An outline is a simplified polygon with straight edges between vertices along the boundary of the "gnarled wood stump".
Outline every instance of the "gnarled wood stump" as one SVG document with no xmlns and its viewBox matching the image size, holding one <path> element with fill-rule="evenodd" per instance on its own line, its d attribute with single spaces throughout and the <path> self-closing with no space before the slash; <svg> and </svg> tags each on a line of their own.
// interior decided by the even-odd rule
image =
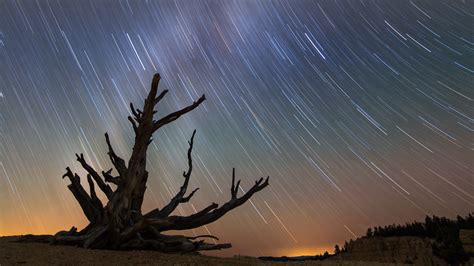
<svg viewBox="0 0 474 266">
<path fill-rule="evenodd" d="M 130 107 L 133 115 L 128 117 L 136 135 L 132 153 L 128 163 L 115 153 L 107 133 L 105 135 L 109 157 L 118 175 L 112 175 L 113 168 L 107 171 L 101 171 L 102 176 L 85 161 L 83 154 L 76 154 L 77 160 L 87 172 L 87 179 L 89 187 L 88 194 L 81 184 L 81 178 L 67 167 L 63 178 L 68 177 L 71 183 L 68 187 L 81 207 L 90 224 L 80 231 L 74 227 L 67 231 L 58 232 L 54 236 L 38 237 L 26 237 L 23 241 L 50 241 L 55 244 L 78 245 L 86 248 L 103 249 L 148 249 L 166 252 L 188 252 L 229 248 L 232 244 L 211 244 L 197 239 L 208 238 L 218 239 L 214 236 L 206 235 L 191 237 L 177 235 L 166 235 L 162 233 L 171 230 L 182 230 L 196 228 L 214 222 L 231 210 L 243 204 L 254 194 L 267 186 L 269 178 L 261 178 L 242 196 L 238 196 L 240 181 L 235 182 L 235 168 L 232 172 L 232 183 L 230 191 L 230 200 L 221 206 L 214 202 L 197 213 L 187 216 L 177 216 L 172 214 L 179 204 L 188 202 L 198 189 L 186 194 L 193 167 L 192 158 L 193 141 L 196 131 L 194 131 L 189 141 L 189 148 L 187 153 L 188 163 L 188 170 L 183 173 L 184 181 L 180 189 L 167 205 L 159 209 L 155 209 L 145 214 L 141 212 L 148 176 L 146 168 L 146 155 L 148 146 L 151 142 L 153 133 L 159 129 L 198 107 L 205 99 L 204 95 L 187 107 L 167 115 L 154 121 L 155 107 L 164 97 L 168 91 L 166 89 L 157 95 L 160 78 L 159 74 L 154 74 L 149 93 L 144 103 L 143 110 L 136 109 L 131 103 Z M 100 199 L 96 196 L 95 185 L 105 194 L 108 201 L 104 206 Z M 109 184 L 113 184 L 116 189 L 112 188 Z"/>
</svg>

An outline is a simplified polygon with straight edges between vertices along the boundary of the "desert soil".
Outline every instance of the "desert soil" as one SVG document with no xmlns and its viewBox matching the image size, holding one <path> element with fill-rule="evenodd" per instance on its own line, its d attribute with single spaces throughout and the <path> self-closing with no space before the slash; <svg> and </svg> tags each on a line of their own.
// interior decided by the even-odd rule
<svg viewBox="0 0 474 266">
<path fill-rule="evenodd" d="M 324 261 L 326 262 L 314 261 L 285 263 L 269 262 L 264 262 L 253 257 L 237 256 L 230 258 L 224 258 L 208 256 L 197 254 L 178 255 L 176 254 L 168 254 L 152 251 L 120 251 L 98 250 L 91 250 L 69 246 L 58 246 L 40 243 L 22 243 L 14 242 L 18 237 L 0 237 L 0 266 L 21 264 L 34 265 L 137 265 L 243 265 L 347 265 L 397 265 L 395 264 L 385 264 L 362 262 L 336 262 Z"/>
</svg>

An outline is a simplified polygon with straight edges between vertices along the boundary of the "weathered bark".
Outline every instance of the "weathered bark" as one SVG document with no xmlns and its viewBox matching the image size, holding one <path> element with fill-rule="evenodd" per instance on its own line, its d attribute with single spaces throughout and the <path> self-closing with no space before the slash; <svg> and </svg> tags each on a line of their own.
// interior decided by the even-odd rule
<svg viewBox="0 0 474 266">
<path fill-rule="evenodd" d="M 87 179 L 89 186 L 89 195 L 80 183 L 80 177 L 71 171 L 68 166 L 63 177 L 68 177 L 71 183 L 68 187 L 80 205 L 90 224 L 80 232 L 74 227 L 67 231 L 62 231 L 53 236 L 32 237 L 28 235 L 23 241 L 43 241 L 50 240 L 54 244 L 76 245 L 88 248 L 123 249 L 149 249 L 167 252 L 192 252 L 202 250 L 208 250 L 230 248 L 231 244 L 214 244 L 206 243 L 202 240 L 192 241 L 197 239 L 206 237 L 218 240 L 215 236 L 208 235 L 190 237 L 175 235 L 163 235 L 164 231 L 196 228 L 215 221 L 231 210 L 243 204 L 256 193 L 268 185 L 268 178 L 261 178 L 241 197 L 237 196 L 240 185 L 240 180 L 235 183 L 235 168 L 232 172 L 232 183 L 230 193 L 230 200 L 220 207 L 215 203 L 194 214 L 187 216 L 179 216 L 171 215 L 179 204 L 188 202 L 199 188 L 194 189 L 186 196 L 187 190 L 193 167 L 192 160 L 192 152 L 196 130 L 192 133 L 187 154 L 188 162 L 188 170 L 183 172 L 184 182 L 180 189 L 167 205 L 160 209 L 156 208 L 143 216 L 141 210 L 149 174 L 146 168 L 146 155 L 148 146 L 151 142 L 153 133 L 159 129 L 198 107 L 205 99 L 204 95 L 187 107 L 167 115 L 160 119 L 154 121 L 155 107 L 166 95 L 167 89 L 157 95 L 160 76 L 156 73 L 153 78 L 149 94 L 144 103 L 143 110 L 137 109 L 130 103 L 132 115 L 127 118 L 131 122 L 135 135 L 135 141 L 130 159 L 126 162 L 115 153 L 107 133 L 105 135 L 110 161 L 115 168 L 106 171 L 101 171 L 104 180 L 93 167 L 87 163 L 82 154 L 76 154 L 76 159 L 87 172 Z M 108 199 L 105 208 L 96 194 L 94 181 Z M 107 183 L 115 184 L 115 191 Z M 118 173 L 117 177 L 112 174 L 113 169 Z"/>
</svg>

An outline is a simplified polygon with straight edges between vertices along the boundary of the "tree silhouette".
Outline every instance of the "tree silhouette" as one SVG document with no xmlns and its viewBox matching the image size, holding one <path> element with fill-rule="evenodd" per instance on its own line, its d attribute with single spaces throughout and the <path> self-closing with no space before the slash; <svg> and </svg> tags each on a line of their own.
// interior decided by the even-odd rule
<svg viewBox="0 0 474 266">
<path fill-rule="evenodd" d="M 404 225 L 388 225 L 384 227 L 374 227 L 373 234 L 371 228 L 367 229 L 366 237 L 381 237 L 404 236 L 413 236 L 433 239 L 434 241 L 432 245 L 434 254 L 444 259 L 449 263 L 455 265 L 462 264 L 470 258 L 463 248 L 459 236 L 460 229 L 473 230 L 474 228 L 474 216 L 470 213 L 465 217 L 457 216 L 455 220 L 451 220 L 445 217 L 430 216 L 426 216 L 424 223 L 420 222 L 407 223 Z"/>
<path fill-rule="evenodd" d="M 150 90 L 142 110 L 136 109 L 131 102 L 130 106 L 133 116 L 128 117 L 135 133 L 135 140 L 131 156 L 127 163 L 115 153 L 107 132 L 105 137 L 108 148 L 108 155 L 117 174 L 112 174 L 113 169 L 101 172 L 103 179 L 94 168 L 87 163 L 82 154 L 76 154 L 77 160 L 87 172 L 87 179 L 89 186 L 89 193 L 82 187 L 80 177 L 67 167 L 63 178 L 68 177 L 71 183 L 68 187 L 79 204 L 90 223 L 83 230 L 79 231 L 74 227 L 67 231 L 58 232 L 49 239 L 56 244 L 78 245 L 86 248 L 105 249 L 149 249 L 167 252 L 186 252 L 230 248 L 232 244 L 213 244 L 195 239 L 206 238 L 219 239 L 215 236 L 205 235 L 190 237 L 179 235 L 164 235 L 164 231 L 192 229 L 214 222 L 231 210 L 243 204 L 256 193 L 268 185 L 269 177 L 260 179 L 239 198 L 238 193 L 240 181 L 235 182 L 235 169 L 233 169 L 229 201 L 220 206 L 214 202 L 198 212 L 188 216 L 171 215 L 179 204 L 188 202 L 199 188 L 193 190 L 186 196 L 189 182 L 193 168 L 192 157 L 195 129 L 189 141 L 189 148 L 187 152 L 188 166 L 187 171 L 183 172 L 184 182 L 180 189 L 167 205 L 159 209 L 157 208 L 143 215 L 141 209 L 144 197 L 148 175 L 146 168 L 146 155 L 148 146 L 151 142 L 153 133 L 187 113 L 198 107 L 205 99 L 204 95 L 187 107 L 167 115 L 154 121 L 155 107 L 164 97 L 168 91 L 164 90 L 158 95 L 159 74 L 155 74 L 152 81 Z M 108 201 L 105 206 L 97 196 L 95 190 L 95 183 L 105 195 Z M 109 184 L 115 185 L 115 190 Z"/>
</svg>

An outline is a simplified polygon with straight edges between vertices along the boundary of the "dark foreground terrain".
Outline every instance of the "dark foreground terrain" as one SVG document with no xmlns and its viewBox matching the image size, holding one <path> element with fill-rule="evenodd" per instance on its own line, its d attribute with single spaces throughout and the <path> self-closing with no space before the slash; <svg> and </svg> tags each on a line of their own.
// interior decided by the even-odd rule
<svg viewBox="0 0 474 266">
<path fill-rule="evenodd" d="M 197 254 L 193 255 L 189 254 L 185 255 L 165 254 L 154 251 L 123 251 L 93 250 L 67 246 L 51 245 L 43 243 L 24 243 L 14 242 L 18 237 L 0 237 L 0 265 L 14 265 L 18 264 L 37 265 L 144 265 L 247 265 L 349 265 L 356 265 L 360 266 L 365 265 L 371 266 L 386 265 L 404 265 L 400 263 L 382 263 L 362 261 L 352 261 L 348 260 L 340 261 L 314 261 L 292 262 L 276 262 L 262 261 L 253 257 L 236 256 L 232 258 L 221 258 L 201 255 Z"/>
<path fill-rule="evenodd" d="M 383 227 L 377 227 L 368 229 L 366 236 L 345 243 L 342 249 L 335 247 L 335 254 L 326 253 L 322 255 L 293 257 L 263 257 L 259 258 L 243 256 L 235 256 L 231 258 L 220 258 L 193 253 L 184 255 L 176 254 L 167 254 L 155 251 L 120 251 L 89 249 L 60 245 L 51 245 L 47 243 L 37 243 L 38 239 L 44 240 L 44 236 L 11 237 L 0 237 L 0 266 L 16 264 L 45 265 L 134 265 L 140 264 L 155 265 L 318 265 L 474 265 L 474 216 L 470 214 L 464 218 L 459 216 L 454 221 L 443 217 L 426 217 L 425 222 L 415 222 L 402 225 L 390 225 Z"/>
<path fill-rule="evenodd" d="M 99 250 L 93 250 L 69 246 L 56 245 L 52 245 L 44 243 L 24 243 L 14 242 L 18 237 L 0 237 L 0 265 L 23 264 L 45 265 L 46 264 L 64 264 L 74 265 L 78 264 L 87 265 L 126 265 L 149 264 L 172 265 L 176 264 L 183 265 L 191 265 L 195 264 L 210 265 L 246 265 L 258 263 L 259 259 L 248 257 L 222 258 L 201 255 L 197 254 L 193 255 L 184 255 L 168 254 L 152 251 L 121 251 Z"/>
</svg>

